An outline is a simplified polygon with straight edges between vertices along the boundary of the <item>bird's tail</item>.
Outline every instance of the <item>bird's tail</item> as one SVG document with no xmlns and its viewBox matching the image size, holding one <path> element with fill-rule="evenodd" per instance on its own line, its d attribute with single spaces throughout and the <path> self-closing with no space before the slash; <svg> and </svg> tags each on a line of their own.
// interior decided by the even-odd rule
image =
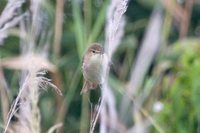
<svg viewBox="0 0 200 133">
<path fill-rule="evenodd" d="M 84 93 L 88 92 L 89 84 L 87 81 L 84 81 L 84 83 L 82 89 L 80 93 L 82 95 Z"/>
<path fill-rule="evenodd" d="M 80 93 L 82 95 L 84 93 L 86 93 L 90 90 L 97 88 L 97 84 L 91 82 L 87 80 L 85 80 L 83 86 L 83 87 Z"/>
</svg>

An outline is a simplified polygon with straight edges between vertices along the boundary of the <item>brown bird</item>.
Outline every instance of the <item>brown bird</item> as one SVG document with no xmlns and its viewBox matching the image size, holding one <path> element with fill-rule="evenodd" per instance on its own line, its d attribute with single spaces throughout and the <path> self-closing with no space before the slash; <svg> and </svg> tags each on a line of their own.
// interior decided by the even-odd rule
<svg viewBox="0 0 200 133">
<path fill-rule="evenodd" d="M 104 79 L 104 72 L 105 74 L 103 67 L 108 61 L 107 62 L 107 57 L 102 46 L 101 45 L 97 43 L 93 43 L 87 50 L 83 58 L 82 65 L 82 69 L 83 73 L 84 81 L 83 87 L 81 91 L 81 94 L 88 92 L 89 90 L 96 89 L 98 85 L 103 83 Z"/>
</svg>

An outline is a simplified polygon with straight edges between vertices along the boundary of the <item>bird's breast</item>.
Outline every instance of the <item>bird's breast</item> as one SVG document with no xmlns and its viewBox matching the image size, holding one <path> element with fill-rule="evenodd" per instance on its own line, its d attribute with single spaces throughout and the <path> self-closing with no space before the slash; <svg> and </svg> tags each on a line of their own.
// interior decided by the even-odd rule
<svg viewBox="0 0 200 133">
<path fill-rule="evenodd" d="M 104 56 L 102 55 L 93 55 L 88 61 L 88 62 L 83 64 L 83 74 L 86 79 L 98 84 L 100 84 L 102 81 L 102 74 L 103 68 L 104 62 L 103 64 Z"/>
</svg>

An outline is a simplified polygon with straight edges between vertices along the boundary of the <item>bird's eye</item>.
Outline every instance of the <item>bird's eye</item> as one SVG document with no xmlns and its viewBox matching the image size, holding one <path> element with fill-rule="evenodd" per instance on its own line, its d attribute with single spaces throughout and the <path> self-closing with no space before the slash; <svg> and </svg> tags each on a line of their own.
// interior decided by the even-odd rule
<svg viewBox="0 0 200 133">
<path fill-rule="evenodd" d="M 92 53 L 95 53 L 95 50 L 93 50 Z"/>
</svg>

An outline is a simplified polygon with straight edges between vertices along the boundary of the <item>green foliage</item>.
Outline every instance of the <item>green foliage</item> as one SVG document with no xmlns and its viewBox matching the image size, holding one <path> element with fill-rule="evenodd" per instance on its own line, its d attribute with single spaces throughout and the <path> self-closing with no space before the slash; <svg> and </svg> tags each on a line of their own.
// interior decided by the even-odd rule
<svg viewBox="0 0 200 133">
<path fill-rule="evenodd" d="M 179 55 L 172 68 L 174 70 L 169 74 L 174 76 L 170 77 L 170 78 L 174 78 L 173 83 L 170 87 L 162 86 L 168 90 L 163 91 L 164 98 L 163 96 L 162 101 L 164 104 L 164 108 L 160 113 L 156 115 L 156 117 L 162 124 L 167 133 L 175 132 L 180 133 L 197 132 L 198 127 L 198 123 L 200 119 L 200 81 L 200 40 L 196 39 L 187 39 L 185 40 L 179 41 L 173 45 L 175 50 Z M 165 78 L 169 78 L 169 75 L 165 77 Z"/>
</svg>

